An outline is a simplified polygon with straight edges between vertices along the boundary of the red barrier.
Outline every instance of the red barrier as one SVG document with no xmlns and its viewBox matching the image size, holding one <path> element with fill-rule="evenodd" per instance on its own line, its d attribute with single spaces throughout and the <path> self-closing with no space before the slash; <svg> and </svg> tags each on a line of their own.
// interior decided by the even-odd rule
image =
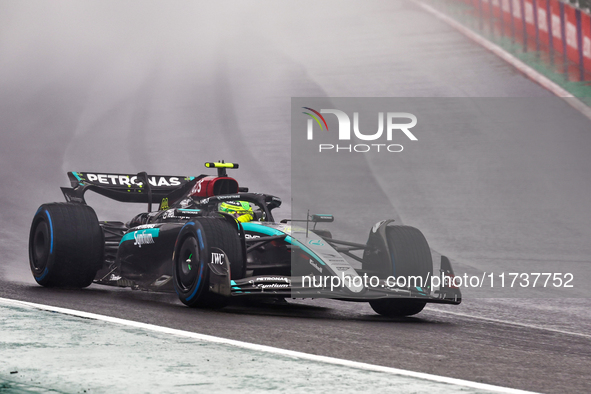
<svg viewBox="0 0 591 394">
<path fill-rule="evenodd" d="M 566 56 L 569 61 L 579 66 L 581 80 L 584 76 L 585 71 L 591 74 L 591 16 L 580 11 L 568 4 L 562 4 L 557 0 L 459 0 L 473 7 L 472 14 L 477 17 L 481 17 L 484 24 L 494 23 L 490 28 L 506 37 L 511 37 L 516 41 L 522 43 L 527 42 L 525 49 L 529 51 L 539 50 L 547 53 L 553 51 L 563 55 L 566 51 Z"/>
<path fill-rule="evenodd" d="M 582 16 L 581 27 L 582 25 L 583 47 L 582 49 L 584 61 L 584 67 L 586 71 L 591 71 L 591 16 L 582 12 L 581 18 Z"/>
<path fill-rule="evenodd" d="M 550 43 L 550 27 L 548 22 L 549 16 L 547 11 L 549 5 L 547 0 L 537 0 L 538 20 L 539 33 L 539 37 L 540 43 L 544 46 L 549 47 Z M 551 20 L 551 14 L 550 17 Z"/>
<path fill-rule="evenodd" d="M 560 16 L 560 4 L 558 0 L 550 0 L 551 10 L 551 16 L 552 22 L 551 24 L 553 36 L 553 44 L 555 49 L 560 53 L 564 53 L 563 42 L 562 40 L 563 34 L 562 24 Z"/>
<path fill-rule="evenodd" d="M 577 42 L 577 38 L 575 10 L 574 8 L 565 6 L 565 27 L 566 35 L 567 51 L 567 55 L 568 59 L 576 63 L 578 63 L 579 58 L 578 53 Z"/>
</svg>

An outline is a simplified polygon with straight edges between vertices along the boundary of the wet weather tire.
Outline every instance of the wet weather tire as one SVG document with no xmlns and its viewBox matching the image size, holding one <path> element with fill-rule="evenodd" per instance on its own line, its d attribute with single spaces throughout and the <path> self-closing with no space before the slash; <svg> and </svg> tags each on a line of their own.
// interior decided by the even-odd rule
<svg viewBox="0 0 591 394">
<path fill-rule="evenodd" d="M 407 278 L 411 276 L 421 276 L 425 283 L 429 281 L 433 271 L 432 257 L 430 248 L 422 232 L 416 228 L 409 226 L 388 226 L 386 229 L 386 236 L 391 257 L 393 270 L 391 276 L 402 276 Z M 430 288 L 428 283 L 423 287 Z"/>
<path fill-rule="evenodd" d="M 94 210 L 87 205 L 67 203 L 49 203 L 41 206 L 35 215 L 32 222 L 29 239 L 29 252 L 30 268 L 37 283 L 46 287 L 84 288 L 91 284 L 103 263 L 104 241 L 103 233 Z"/>
<path fill-rule="evenodd" d="M 386 225 L 385 234 L 387 249 L 381 249 L 373 261 L 381 266 L 380 272 L 388 276 L 397 277 L 403 277 L 410 281 L 409 277 L 421 277 L 423 290 L 427 295 L 430 291 L 430 278 L 432 277 L 433 267 L 431 252 L 428 244 L 421 231 L 413 227 L 401 225 Z M 374 311 L 384 316 L 397 317 L 409 316 L 419 313 L 427 305 L 425 301 L 414 299 L 387 298 L 371 301 L 370 305 Z M 379 238 L 373 238 L 374 244 L 379 245 Z"/>
<path fill-rule="evenodd" d="M 417 300 L 407 299 L 380 299 L 371 301 L 370 305 L 375 312 L 381 315 L 391 317 L 403 317 L 417 314 L 422 311 L 426 304 L 426 302 Z"/>
<path fill-rule="evenodd" d="M 242 247 L 238 232 L 237 226 L 227 220 L 219 218 L 199 218 L 187 223 L 179 233 L 176 244 L 173 262 L 173 284 L 181 302 L 187 306 L 212 309 L 221 308 L 227 305 L 229 298 L 209 291 L 209 264 L 211 252 L 223 250 L 230 262 L 231 278 L 241 278 L 244 274 L 244 261 L 242 255 Z"/>
</svg>

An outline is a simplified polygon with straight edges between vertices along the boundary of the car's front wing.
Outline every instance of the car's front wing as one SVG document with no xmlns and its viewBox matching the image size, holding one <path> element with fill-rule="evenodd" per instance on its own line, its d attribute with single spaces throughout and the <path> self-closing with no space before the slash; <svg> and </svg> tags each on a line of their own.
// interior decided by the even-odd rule
<svg viewBox="0 0 591 394">
<path fill-rule="evenodd" d="M 327 286 L 319 287 L 314 287 L 313 284 L 318 284 L 321 280 L 310 277 L 295 277 L 275 275 L 263 275 L 230 281 L 230 296 L 235 297 L 264 297 L 262 296 L 293 298 L 329 298 L 352 301 L 366 301 L 383 298 L 406 298 L 419 299 L 433 303 L 460 304 L 461 300 L 461 294 L 458 288 L 444 288 L 433 291 L 418 287 L 392 287 L 387 285 L 386 281 L 382 280 L 374 286 L 364 286 L 355 292 L 343 286 L 331 287 L 330 281 L 325 282 Z"/>
</svg>

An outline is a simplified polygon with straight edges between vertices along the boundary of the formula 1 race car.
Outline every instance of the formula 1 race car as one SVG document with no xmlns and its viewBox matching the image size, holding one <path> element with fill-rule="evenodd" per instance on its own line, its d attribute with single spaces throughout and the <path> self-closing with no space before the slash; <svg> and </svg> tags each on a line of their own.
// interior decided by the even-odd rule
<svg viewBox="0 0 591 394">
<path fill-rule="evenodd" d="M 218 308 L 225 306 L 233 297 L 322 298 L 368 302 L 377 313 L 388 316 L 406 316 L 419 313 L 428 302 L 454 304 L 461 303 L 460 289 L 452 285 L 454 274 L 448 259 L 442 255 L 440 274 L 434 277 L 431 252 L 423 234 L 416 228 L 392 224 L 393 220 L 384 220 L 374 225 L 365 244 L 334 239 L 329 231 L 316 229 L 316 224 L 333 222 L 333 215 L 313 214 L 299 220 L 286 219 L 276 223 L 271 211 L 281 205 L 281 198 L 269 195 L 249 192 L 233 178 L 227 176 L 226 170 L 239 165 L 222 162 L 206 163 L 206 168 L 217 168 L 217 176 L 201 175 L 197 177 L 117 174 L 68 172 L 72 188 L 61 188 L 67 202 L 42 204 L 33 218 L 29 240 L 30 267 L 37 284 L 49 287 L 83 288 L 93 283 L 137 289 L 176 292 L 183 304 L 193 307 Z M 148 211 L 138 214 L 126 223 L 99 221 L 94 210 L 86 204 L 84 193 L 89 190 L 120 202 L 148 203 Z M 158 211 L 152 211 L 152 203 L 160 204 Z M 237 218 L 237 210 L 245 214 Z"/>
</svg>

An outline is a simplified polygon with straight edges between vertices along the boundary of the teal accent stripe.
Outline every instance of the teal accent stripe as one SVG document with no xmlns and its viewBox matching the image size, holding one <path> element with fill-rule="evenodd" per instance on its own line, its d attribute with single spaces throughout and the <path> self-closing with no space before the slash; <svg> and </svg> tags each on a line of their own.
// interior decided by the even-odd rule
<svg viewBox="0 0 591 394">
<path fill-rule="evenodd" d="M 153 238 L 154 238 L 158 237 L 160 229 L 158 228 L 154 228 L 150 229 L 145 229 L 133 231 L 125 234 L 122 238 L 120 242 L 120 244 L 126 241 L 131 240 L 135 240 L 135 233 L 150 234 L 151 234 Z"/>
<path fill-rule="evenodd" d="M 73 172 L 73 175 L 77 178 L 79 182 L 83 182 L 82 181 L 77 172 Z"/>
<path fill-rule="evenodd" d="M 263 225 L 246 222 L 242 224 L 242 226 L 245 231 L 249 231 L 261 233 L 270 236 L 282 235 L 286 234 L 280 231 Z"/>
<path fill-rule="evenodd" d="M 248 222 L 242 224 L 244 230 L 249 231 L 261 233 L 269 236 L 284 235 L 285 233 L 275 229 L 258 224 L 248 223 Z M 320 257 L 318 256 L 310 249 L 297 240 L 292 238 L 291 236 L 287 235 L 285 241 L 291 244 L 299 247 L 303 250 L 308 254 L 313 257 L 322 265 L 326 265 Z"/>
</svg>

